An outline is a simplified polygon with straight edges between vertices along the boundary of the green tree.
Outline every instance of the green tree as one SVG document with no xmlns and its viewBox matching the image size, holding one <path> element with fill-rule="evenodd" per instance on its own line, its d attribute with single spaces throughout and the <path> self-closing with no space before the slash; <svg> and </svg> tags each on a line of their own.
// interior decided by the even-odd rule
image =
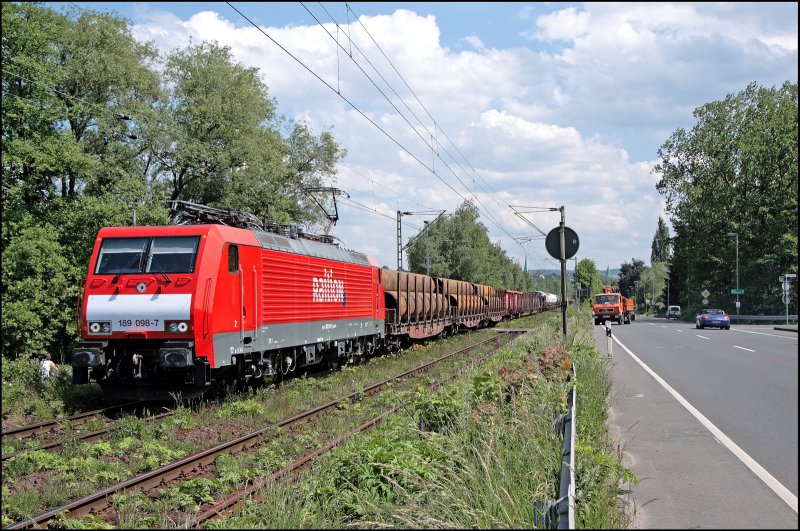
<svg viewBox="0 0 800 531">
<path fill-rule="evenodd" d="M 620 266 L 619 278 L 618 283 L 621 293 L 626 296 L 630 296 L 634 294 L 637 287 L 636 282 L 640 280 L 642 272 L 646 269 L 645 264 L 643 260 L 632 258 L 632 262 L 623 262 Z M 641 285 L 639 290 L 641 294 Z"/>
<path fill-rule="evenodd" d="M 2 340 L 4 356 L 15 358 L 20 356 L 41 354 L 46 350 L 62 352 L 62 339 L 70 325 L 74 330 L 74 309 L 71 303 L 77 291 L 77 284 L 73 281 L 74 273 L 57 238 L 58 231 L 51 226 L 35 224 L 33 219 L 29 218 L 3 225 L 3 232 L 14 232 L 16 236 L 2 253 L 2 315 Z"/>
<path fill-rule="evenodd" d="M 164 77 L 168 98 L 162 105 L 156 121 L 148 124 L 150 152 L 156 163 L 151 166 L 152 178 L 163 186 L 166 196 L 172 200 L 180 199 L 218 207 L 246 211 L 261 219 L 267 218 L 281 223 L 300 222 L 323 224 L 326 220 L 323 212 L 304 190 L 310 187 L 319 187 L 325 182 L 333 184 L 335 177 L 335 165 L 347 152 L 337 144 L 329 131 L 316 136 L 305 123 L 290 124 L 276 115 L 276 102 L 271 97 L 256 68 L 247 68 L 234 61 L 229 48 L 216 43 L 204 42 L 174 52 L 167 58 Z M 285 138 L 281 136 L 281 129 L 290 131 Z"/>
<path fill-rule="evenodd" d="M 659 215 L 658 222 L 658 226 L 651 245 L 651 264 L 655 262 L 669 262 L 671 255 L 671 244 L 669 230 L 663 219 Z"/>
<path fill-rule="evenodd" d="M 735 240 L 726 234 L 738 234 L 740 286 L 746 290 L 742 298 L 742 314 L 782 314 L 781 290 L 776 277 L 785 272 L 797 272 L 798 226 L 798 175 L 797 171 L 798 121 L 797 83 L 786 82 L 779 88 L 765 88 L 752 83 L 743 92 L 728 95 L 724 100 L 709 103 L 695 110 L 696 125 L 689 131 L 677 129 L 658 151 L 660 162 L 653 170 L 662 175 L 656 189 L 665 197 L 675 233 L 671 280 L 682 292 L 680 296 L 692 310 L 698 308 L 701 289 L 709 289 L 713 303 L 732 313 L 736 297 L 729 293 L 735 285 Z M 791 299 L 796 303 L 796 291 Z"/>
<path fill-rule="evenodd" d="M 666 305 L 665 293 L 667 274 L 667 267 L 665 263 L 661 262 L 654 262 L 650 267 L 642 270 L 638 286 L 640 294 L 640 300 L 646 301 L 646 308 L 650 311 L 656 312 L 663 310 Z"/>
<path fill-rule="evenodd" d="M 185 199 L 245 211 L 282 222 L 325 222 L 323 214 L 304 189 L 335 179 L 335 164 L 345 153 L 329 131 L 315 136 L 307 125 L 275 117 L 275 102 L 270 99 L 257 71 L 234 63 L 227 48 L 205 43 L 169 54 L 162 70 L 154 45 L 135 41 L 125 19 L 88 10 L 62 14 L 39 4 L 6 2 L 2 4 L 2 219 L 2 304 L 3 354 L 13 355 L 39 354 L 43 348 L 64 353 L 75 339 L 74 312 L 79 282 L 84 275 L 98 229 L 103 226 L 132 224 L 134 211 L 139 224 L 166 224 L 167 198 Z"/>
<path fill-rule="evenodd" d="M 2 239 L 3 282 L 0 291 L 3 306 L 2 319 L 4 355 L 38 354 L 45 348 L 62 353 L 75 337 L 74 314 L 78 281 L 83 274 L 95 233 L 89 233 L 87 224 L 66 222 L 83 211 L 84 194 L 114 194 L 115 202 L 104 203 L 126 213 L 147 195 L 137 156 L 141 147 L 132 143 L 129 121 L 118 118 L 138 106 L 146 108 L 158 92 L 158 76 L 148 67 L 154 56 L 153 47 L 133 40 L 124 20 L 86 10 L 78 17 L 59 14 L 38 4 L 2 3 L 3 110 Z M 93 216 L 109 208 L 94 209 Z"/>
<path fill-rule="evenodd" d="M 499 288 L 527 291 L 532 290 L 532 279 L 515 263 L 511 260 L 497 242 L 491 242 L 486 227 L 481 223 L 478 209 L 470 201 L 465 201 L 452 214 L 439 217 L 428 225 L 419 235 L 413 237 L 408 247 L 409 270 L 419 273 L 430 271 L 431 276 L 449 278 L 488 285 Z"/>
<path fill-rule="evenodd" d="M 593 260 L 585 258 L 578 262 L 576 268 L 575 277 L 576 281 L 580 283 L 582 288 L 589 288 L 589 296 L 601 292 L 603 287 L 603 282 Z"/>
</svg>

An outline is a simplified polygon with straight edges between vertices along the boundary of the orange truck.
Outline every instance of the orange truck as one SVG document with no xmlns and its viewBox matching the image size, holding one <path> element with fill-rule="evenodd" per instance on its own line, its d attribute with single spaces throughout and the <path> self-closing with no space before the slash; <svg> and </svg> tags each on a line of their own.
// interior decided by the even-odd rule
<svg viewBox="0 0 800 531">
<path fill-rule="evenodd" d="M 613 320 L 620 324 L 630 324 L 635 318 L 635 305 L 632 299 L 625 297 L 621 294 L 618 286 L 604 286 L 603 293 L 593 295 L 593 302 L 592 306 L 595 325 L 602 325 L 607 321 Z"/>
</svg>

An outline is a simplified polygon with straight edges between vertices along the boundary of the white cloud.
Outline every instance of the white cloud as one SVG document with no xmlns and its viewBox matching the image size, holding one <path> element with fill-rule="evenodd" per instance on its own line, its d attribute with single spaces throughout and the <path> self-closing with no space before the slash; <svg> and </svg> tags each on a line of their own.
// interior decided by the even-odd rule
<svg viewBox="0 0 800 531">
<path fill-rule="evenodd" d="M 339 202 L 340 220 L 334 232 L 349 248 L 369 252 L 385 265 L 396 265 L 396 212 L 446 209 L 451 213 L 464 198 L 476 196 L 492 241 L 499 240 L 509 255 L 533 267 L 554 267 L 539 240 L 521 247 L 511 237 L 531 235 L 532 229 L 509 209 L 508 204 L 565 208 L 567 225 L 576 230 L 582 242 L 577 258 L 591 257 L 600 269 L 637 257 L 649 261 L 650 245 L 665 204 L 654 188 L 659 176 L 650 173 L 657 147 L 678 127 L 691 126 L 692 109 L 742 89 L 753 79 L 768 85 L 797 80 L 797 22 L 785 25 L 748 4 L 589 4 L 557 10 L 536 19 L 530 34 L 546 49 L 491 49 L 473 31 L 460 37 L 469 47 L 456 52 L 441 44 L 440 20 L 405 10 L 378 16 L 363 16 L 348 27 L 298 25 L 260 28 L 298 59 L 293 59 L 256 28 L 243 24 L 235 13 L 200 12 L 185 21 L 163 11 L 144 18 L 132 28 L 138 39 L 153 39 L 163 51 L 208 39 L 230 46 L 238 62 L 259 68 L 282 113 L 308 122 L 317 133 L 332 127 L 335 137 L 349 152 L 339 171 L 338 185 L 352 196 Z M 526 216 L 545 232 L 559 223 L 557 211 Z M 403 233 L 406 238 L 434 216 L 404 216 Z M 330 88 L 337 90 L 386 132 L 379 131 Z M 382 56 L 388 55 L 402 80 Z M 325 80 L 326 86 L 297 61 Z M 344 51 L 352 51 L 357 67 Z M 379 77 L 362 54 L 380 71 Z M 380 45 L 379 50 L 361 24 Z M 367 80 L 358 66 L 374 79 Z M 340 49 L 329 34 L 339 38 Z M 243 4 L 244 13 L 255 9 Z"/>
</svg>

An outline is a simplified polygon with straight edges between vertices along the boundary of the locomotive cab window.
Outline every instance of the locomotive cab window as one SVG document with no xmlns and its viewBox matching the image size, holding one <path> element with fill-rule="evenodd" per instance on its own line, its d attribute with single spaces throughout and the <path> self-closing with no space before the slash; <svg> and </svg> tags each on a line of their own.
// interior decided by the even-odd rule
<svg viewBox="0 0 800 531">
<path fill-rule="evenodd" d="M 124 238 L 107 238 L 103 240 L 99 253 L 95 274 L 133 274 L 145 272 L 162 273 L 190 273 L 194 271 L 200 237 L 194 236 L 182 237 Z"/>
<path fill-rule="evenodd" d="M 228 269 L 230 273 L 238 273 L 239 269 L 239 261 L 238 246 L 230 243 L 228 250 Z"/>
<path fill-rule="evenodd" d="M 148 238 L 112 238 L 103 240 L 99 254 L 95 274 L 102 274 L 137 273 L 141 271 L 143 257 L 147 248 Z"/>
<path fill-rule="evenodd" d="M 190 273 L 194 271 L 195 260 L 199 241 L 199 237 L 155 237 L 152 241 L 146 272 L 165 273 Z"/>
</svg>

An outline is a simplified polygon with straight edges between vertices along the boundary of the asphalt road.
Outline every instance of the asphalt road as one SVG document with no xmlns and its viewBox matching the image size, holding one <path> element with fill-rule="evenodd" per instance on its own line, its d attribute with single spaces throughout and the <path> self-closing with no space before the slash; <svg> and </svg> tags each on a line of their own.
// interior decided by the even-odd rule
<svg viewBox="0 0 800 531">
<path fill-rule="evenodd" d="M 797 502 L 798 480 L 798 334 L 763 325 L 732 327 L 730 331 L 714 329 L 696 330 L 693 324 L 640 317 L 631 325 L 611 325 L 613 358 L 608 361 L 614 394 L 610 417 L 612 428 L 624 451 L 624 460 L 640 481 L 632 490 L 632 528 L 798 528 Z M 594 326 L 597 348 L 605 354 L 608 344 L 604 326 Z"/>
</svg>

